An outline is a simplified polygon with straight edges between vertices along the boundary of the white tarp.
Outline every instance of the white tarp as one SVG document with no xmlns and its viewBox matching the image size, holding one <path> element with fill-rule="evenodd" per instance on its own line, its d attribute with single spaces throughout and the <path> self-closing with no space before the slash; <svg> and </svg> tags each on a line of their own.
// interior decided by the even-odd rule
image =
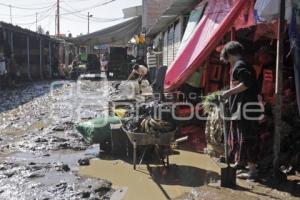
<svg viewBox="0 0 300 200">
<path fill-rule="evenodd" d="M 176 55 L 176 56 L 179 55 L 186 45 L 187 42 L 194 31 L 202 16 L 207 2 L 205 1 L 203 2 L 201 2 L 191 13 L 189 17 L 188 23 L 182 39 L 180 46 Z"/>
<path fill-rule="evenodd" d="M 105 29 L 86 35 L 80 36 L 74 39 L 74 42 L 78 44 L 87 45 L 111 44 L 122 45 L 126 45 L 134 35 L 140 33 L 142 24 L 141 17 L 139 16 L 137 17 L 131 18 L 131 19 L 121 23 Z"/>
<path fill-rule="evenodd" d="M 261 22 L 271 22 L 278 19 L 280 7 L 280 0 L 257 0 L 254 7 L 254 14 L 256 19 L 258 23 Z M 299 10 L 300 8 L 300 0 L 286 0 L 285 5 L 286 8 L 285 13 L 285 19 L 289 22 L 290 22 L 292 14 L 292 7 L 298 7 Z"/>
</svg>

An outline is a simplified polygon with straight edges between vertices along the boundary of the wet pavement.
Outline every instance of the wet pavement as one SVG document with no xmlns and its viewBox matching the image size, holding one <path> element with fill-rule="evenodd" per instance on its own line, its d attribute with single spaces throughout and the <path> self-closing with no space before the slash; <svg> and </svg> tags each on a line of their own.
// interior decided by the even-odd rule
<svg viewBox="0 0 300 200">
<path fill-rule="evenodd" d="M 59 81 L 57 82 L 41 82 L 25 85 L 16 89 L 11 90 L 1 91 L 0 104 L 0 158 L 1 162 L 0 169 L 0 199 L 80 199 L 84 198 L 89 199 L 109 199 L 114 192 L 109 181 L 98 179 L 93 179 L 83 178 L 78 176 L 80 161 L 98 157 L 99 151 L 99 146 L 88 146 L 75 129 L 75 123 L 107 114 L 107 105 L 108 91 L 112 90 L 106 82 L 82 81 L 78 83 Z"/>
</svg>

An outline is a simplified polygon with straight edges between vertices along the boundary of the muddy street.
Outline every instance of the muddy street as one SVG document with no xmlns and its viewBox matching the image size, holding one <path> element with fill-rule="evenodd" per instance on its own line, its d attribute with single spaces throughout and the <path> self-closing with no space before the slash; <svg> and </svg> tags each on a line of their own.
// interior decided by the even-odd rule
<svg viewBox="0 0 300 200">
<path fill-rule="evenodd" d="M 99 151 L 99 145 L 92 146 L 88 146 L 75 129 L 75 123 L 107 114 L 107 101 L 110 89 L 108 85 L 104 82 L 82 81 L 77 84 L 74 82 L 57 82 L 41 82 L 25 85 L 19 88 L 11 90 L 1 91 L 0 104 L 1 104 L 0 113 L 0 157 L 1 161 L 0 170 L 0 199 L 80 199 L 84 198 L 91 199 L 109 199 L 114 191 L 111 187 L 111 183 L 105 180 L 95 179 L 87 179 L 78 176 L 79 165 L 84 163 L 83 161 L 98 157 Z"/>
</svg>

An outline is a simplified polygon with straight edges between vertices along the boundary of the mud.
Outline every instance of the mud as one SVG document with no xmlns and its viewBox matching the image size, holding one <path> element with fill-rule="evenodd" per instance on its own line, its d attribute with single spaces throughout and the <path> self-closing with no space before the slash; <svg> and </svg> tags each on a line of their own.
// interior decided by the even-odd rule
<svg viewBox="0 0 300 200">
<path fill-rule="evenodd" d="M 41 82 L 33 84 L 29 84 L 13 90 L 1 91 L 0 102 L 0 159 L 1 163 L 0 168 L 0 199 L 104 199 L 109 199 L 115 190 L 111 188 L 111 183 L 107 180 L 82 178 L 78 174 L 80 161 L 85 161 L 87 165 L 89 160 L 99 156 L 99 145 L 93 146 L 88 146 L 75 129 L 75 124 L 80 121 L 86 120 L 106 114 L 107 110 L 106 104 L 108 96 L 100 91 L 103 87 L 111 87 L 107 89 L 113 90 L 113 87 L 106 85 L 102 87 L 101 82 L 85 81 L 81 81 L 79 85 L 74 82 L 63 82 L 52 85 L 48 82 Z M 89 96 L 95 96 L 95 98 L 88 99 L 76 92 L 79 88 L 83 92 L 88 89 Z"/>
<path fill-rule="evenodd" d="M 0 199 L 24 200 L 31 199 L 124 199 L 214 199 L 238 199 L 242 198 L 246 200 L 259 199 L 297 199 L 296 190 L 300 191 L 299 176 L 296 176 L 292 186 L 288 182 L 286 187 L 274 189 L 266 185 L 242 181 L 238 182 L 239 187 L 234 190 L 219 188 L 219 167 L 207 156 L 187 151 L 180 151 L 180 155 L 170 157 L 171 168 L 167 169 L 159 166 L 139 165 L 135 172 L 129 161 L 99 159 L 99 145 L 89 146 L 78 133 L 75 128 L 76 123 L 108 114 L 108 100 L 128 99 L 130 92 L 126 87 L 118 94 L 113 83 L 96 81 L 82 80 L 77 83 L 73 82 L 61 82 L 53 85 L 49 82 L 42 82 L 26 85 L 13 90 L 1 91 L 0 104 Z"/>
</svg>

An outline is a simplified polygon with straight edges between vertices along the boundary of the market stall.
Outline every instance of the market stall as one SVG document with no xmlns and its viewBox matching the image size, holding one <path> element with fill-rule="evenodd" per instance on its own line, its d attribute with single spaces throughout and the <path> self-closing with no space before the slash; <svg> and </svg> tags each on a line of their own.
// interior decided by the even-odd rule
<svg viewBox="0 0 300 200">
<path fill-rule="evenodd" d="M 295 112 L 287 118 L 286 113 L 292 114 L 288 109 L 295 110 L 297 107 L 297 103 L 294 99 L 295 95 L 299 94 L 295 88 L 299 88 L 298 77 L 298 68 L 297 55 L 291 56 L 290 52 L 297 53 L 299 37 L 299 21 L 298 17 L 299 9 L 297 1 L 290 1 L 286 3 L 283 1 L 240 1 L 209 1 L 204 14 L 182 51 L 168 69 L 165 82 L 165 91 L 177 91 L 200 67 L 204 68 L 201 78 L 202 87 L 204 87 L 205 95 L 220 90 L 229 85 L 229 74 L 230 68 L 219 61 L 220 53 L 225 43 L 231 40 L 236 40 L 242 43 L 246 48 L 246 53 L 245 57 L 249 63 L 256 69 L 257 76 L 261 86 L 260 91 L 263 98 L 262 103 L 265 109 L 264 119 L 260 123 L 260 130 L 257 134 L 259 141 L 258 147 L 261 153 L 261 166 L 267 169 L 274 167 L 274 176 L 279 177 L 279 167 L 295 170 L 299 164 L 299 154 L 292 154 L 300 150 L 294 147 L 299 145 L 299 132 L 295 126 L 297 126 L 295 121 L 299 120 L 299 112 Z M 222 126 L 217 122 L 207 123 L 206 131 L 208 139 L 207 142 L 212 142 L 222 143 L 220 135 Z M 294 34 L 290 34 L 290 38 L 286 37 L 288 31 L 285 28 L 284 13 L 286 13 L 286 19 L 289 25 L 288 29 Z M 267 55 L 272 58 L 266 63 L 262 63 L 260 58 L 261 54 Z M 216 135 L 211 136 L 211 129 Z M 218 117 L 218 112 L 213 114 Z M 290 46 L 289 38 L 292 41 Z M 266 52 L 262 53 L 264 48 Z"/>
</svg>

